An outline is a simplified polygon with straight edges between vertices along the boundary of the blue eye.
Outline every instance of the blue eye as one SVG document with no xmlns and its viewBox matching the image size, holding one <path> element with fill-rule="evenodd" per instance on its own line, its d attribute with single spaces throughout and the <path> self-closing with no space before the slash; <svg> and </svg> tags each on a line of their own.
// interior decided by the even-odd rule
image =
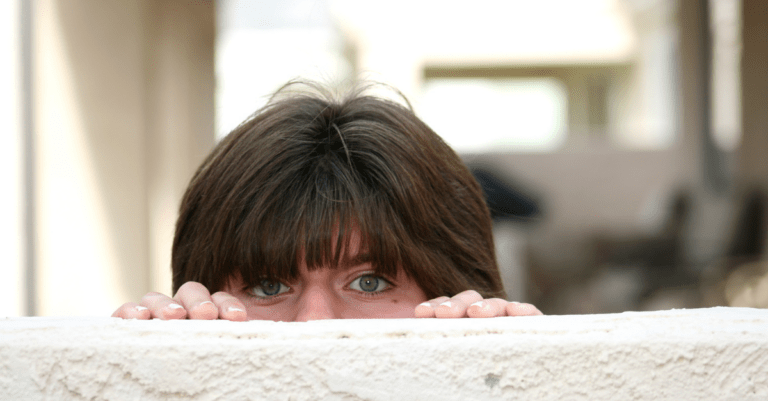
<svg viewBox="0 0 768 401">
<path fill-rule="evenodd" d="M 366 274 L 355 279 L 349 286 L 351 289 L 367 293 L 371 293 L 380 292 L 388 288 L 391 284 L 383 278 L 370 274 Z"/>
<path fill-rule="evenodd" d="M 251 288 L 250 292 L 254 295 L 261 298 L 266 298 L 278 295 L 286 292 L 290 290 L 290 287 L 287 286 L 278 281 L 265 279 L 260 282 L 260 284 Z"/>
</svg>

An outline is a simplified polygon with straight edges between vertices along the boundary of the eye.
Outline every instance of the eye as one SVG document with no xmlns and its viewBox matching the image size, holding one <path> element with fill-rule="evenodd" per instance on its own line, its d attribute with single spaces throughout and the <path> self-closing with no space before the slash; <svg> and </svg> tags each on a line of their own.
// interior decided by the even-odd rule
<svg viewBox="0 0 768 401">
<path fill-rule="evenodd" d="M 260 284 L 251 288 L 250 291 L 254 296 L 262 298 L 266 298 L 275 296 L 286 292 L 290 290 L 290 287 L 287 286 L 278 281 L 267 279 L 265 279 L 260 282 Z"/>
<path fill-rule="evenodd" d="M 355 279 L 349 286 L 351 289 L 367 293 L 371 293 L 380 292 L 390 287 L 391 285 L 388 281 L 380 277 L 370 274 L 366 274 Z"/>
</svg>

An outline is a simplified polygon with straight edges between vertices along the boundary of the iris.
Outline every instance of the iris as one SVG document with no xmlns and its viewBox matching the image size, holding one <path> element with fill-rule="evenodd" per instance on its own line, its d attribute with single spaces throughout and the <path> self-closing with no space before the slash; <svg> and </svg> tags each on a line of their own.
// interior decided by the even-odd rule
<svg viewBox="0 0 768 401">
<path fill-rule="evenodd" d="M 377 290 L 379 286 L 379 279 L 375 276 L 366 275 L 368 276 L 363 276 L 359 278 L 359 285 L 361 290 L 367 292 L 373 292 Z"/>
<path fill-rule="evenodd" d="M 261 284 L 261 289 L 266 296 L 271 296 L 276 295 L 280 292 L 281 288 L 281 283 L 278 281 L 262 280 L 260 284 Z"/>
</svg>

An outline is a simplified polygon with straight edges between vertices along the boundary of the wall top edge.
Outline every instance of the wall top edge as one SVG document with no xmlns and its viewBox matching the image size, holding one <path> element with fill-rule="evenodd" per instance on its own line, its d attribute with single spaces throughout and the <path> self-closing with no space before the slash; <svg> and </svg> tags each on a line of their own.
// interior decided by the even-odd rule
<svg viewBox="0 0 768 401">
<path fill-rule="evenodd" d="M 43 343 L 81 341 L 85 338 L 94 343 L 109 343 L 130 338 L 152 339 L 153 343 L 190 343 L 253 340 L 329 340 L 346 341 L 380 339 L 426 339 L 479 337 L 546 342 L 589 342 L 594 341 L 643 342 L 651 338 L 667 341 L 694 341 L 721 340 L 758 342 L 768 344 L 768 310 L 745 308 L 716 307 L 704 309 L 687 309 L 650 312 L 626 312 L 617 314 L 581 315 L 439 320 L 433 319 L 349 320 L 330 320 L 295 323 L 264 321 L 235 322 L 223 321 L 144 321 L 99 317 L 40 317 L 0 318 L 0 343 L 10 344 L 17 341 L 28 345 L 32 342 Z"/>
</svg>

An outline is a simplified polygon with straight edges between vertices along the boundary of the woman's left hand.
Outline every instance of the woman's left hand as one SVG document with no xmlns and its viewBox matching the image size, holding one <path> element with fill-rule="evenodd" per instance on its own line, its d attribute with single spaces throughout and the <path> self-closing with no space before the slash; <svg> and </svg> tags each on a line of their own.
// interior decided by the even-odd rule
<svg viewBox="0 0 768 401">
<path fill-rule="evenodd" d="M 525 303 L 511 302 L 498 298 L 483 299 L 479 293 L 473 290 L 467 290 L 456 295 L 450 298 L 445 296 L 436 298 L 418 305 L 415 310 L 415 317 L 420 318 L 462 318 L 466 317 L 475 318 L 486 318 L 506 316 L 534 316 L 543 314 L 535 306 Z"/>
</svg>

